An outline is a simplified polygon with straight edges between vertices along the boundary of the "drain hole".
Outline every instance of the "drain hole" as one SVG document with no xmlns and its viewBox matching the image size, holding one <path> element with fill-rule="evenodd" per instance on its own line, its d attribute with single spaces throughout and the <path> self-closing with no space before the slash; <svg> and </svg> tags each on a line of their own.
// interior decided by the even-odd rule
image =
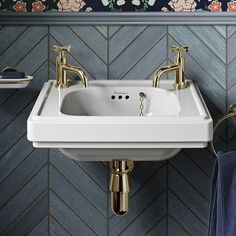
<svg viewBox="0 0 236 236">
<path fill-rule="evenodd" d="M 125 99 L 129 99 L 129 96 L 127 95 L 126 94 Z"/>
<path fill-rule="evenodd" d="M 111 99 L 115 99 L 115 96 L 113 95 L 112 94 Z"/>
<path fill-rule="evenodd" d="M 122 96 L 120 95 L 117 97 L 120 99 L 122 99 Z"/>
</svg>

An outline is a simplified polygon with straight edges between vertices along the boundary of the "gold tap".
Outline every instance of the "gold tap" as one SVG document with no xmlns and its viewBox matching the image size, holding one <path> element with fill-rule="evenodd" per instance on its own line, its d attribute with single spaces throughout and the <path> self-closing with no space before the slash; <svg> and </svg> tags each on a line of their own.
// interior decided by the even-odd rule
<svg viewBox="0 0 236 236">
<path fill-rule="evenodd" d="M 67 76 L 67 72 L 73 72 L 78 75 L 82 82 L 83 86 L 84 87 L 88 87 L 88 80 L 86 74 L 83 69 L 82 69 L 78 67 L 67 64 L 67 59 L 65 55 L 65 52 L 70 52 L 71 48 L 71 45 L 63 46 L 58 46 L 54 45 L 52 49 L 54 51 L 59 53 L 59 54 L 56 59 L 56 87 L 63 88 L 69 87 L 68 79 Z"/>
<path fill-rule="evenodd" d="M 188 87 L 189 84 L 186 80 L 185 82 L 184 73 L 184 59 L 182 55 L 182 52 L 188 52 L 188 48 L 187 46 L 181 47 L 176 46 L 172 46 L 171 49 L 173 52 L 177 52 L 177 54 L 174 59 L 174 64 L 163 67 L 162 67 L 156 71 L 153 81 L 153 87 L 159 87 L 160 81 L 162 75 L 167 72 L 174 71 L 176 72 L 176 76 L 175 80 L 174 87 L 178 89 L 182 89 Z"/>
<path fill-rule="evenodd" d="M 123 215 L 127 213 L 129 208 L 129 202 L 130 182 L 129 175 L 133 169 L 134 163 L 133 165 L 133 161 L 123 160 L 112 160 L 111 162 L 110 160 L 111 178 L 110 182 L 111 200 L 111 206 L 114 213 L 118 215 Z"/>
</svg>

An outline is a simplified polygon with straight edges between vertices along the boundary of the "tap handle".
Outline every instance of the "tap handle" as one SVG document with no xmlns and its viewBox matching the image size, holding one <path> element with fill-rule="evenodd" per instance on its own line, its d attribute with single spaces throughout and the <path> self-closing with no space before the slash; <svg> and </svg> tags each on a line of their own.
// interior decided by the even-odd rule
<svg viewBox="0 0 236 236">
<path fill-rule="evenodd" d="M 66 52 L 70 52 L 71 48 L 71 45 L 60 46 L 54 45 L 52 48 L 53 51 L 56 52 L 62 53 Z"/>
<path fill-rule="evenodd" d="M 181 47 L 175 46 L 174 45 L 172 46 L 171 47 L 172 52 L 177 52 L 177 58 L 183 57 L 182 56 L 182 52 L 188 52 L 188 46 L 179 46 Z"/>
</svg>

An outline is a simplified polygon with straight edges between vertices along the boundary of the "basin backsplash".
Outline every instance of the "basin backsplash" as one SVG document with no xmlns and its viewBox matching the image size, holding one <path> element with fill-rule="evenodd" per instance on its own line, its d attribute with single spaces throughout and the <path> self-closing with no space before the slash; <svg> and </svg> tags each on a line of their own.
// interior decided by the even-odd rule
<svg viewBox="0 0 236 236">
<path fill-rule="evenodd" d="M 73 49 L 68 58 L 70 63 L 84 67 L 88 72 L 90 79 L 151 79 L 156 68 L 171 62 L 174 56 L 169 49 L 171 44 L 188 45 L 190 49 L 186 56 L 186 77 L 197 82 L 203 94 L 213 118 L 216 120 L 226 112 L 228 105 L 236 101 L 236 26 L 97 26 L 0 26 L 0 70 L 6 66 L 13 66 L 35 76 L 29 88 L 19 90 L 7 89 L 0 90 L 0 210 L 0 235 L 7 235 L 102 235 L 123 235 L 127 236 L 138 235 L 162 235 L 178 236 L 191 235 L 202 236 L 207 235 L 208 213 L 211 178 L 214 160 L 210 149 L 185 149 L 170 161 L 160 162 L 136 162 L 132 177 L 131 209 L 127 216 L 119 217 L 113 215 L 110 208 L 108 185 L 109 179 L 109 170 L 106 163 L 94 162 L 76 162 L 64 156 L 58 150 L 34 149 L 26 136 L 26 121 L 41 87 L 48 78 L 55 79 L 55 55 L 51 50 L 52 44 L 62 45 L 70 43 Z M 230 150 L 236 142 L 236 135 L 224 124 L 215 136 L 217 149 Z"/>
</svg>

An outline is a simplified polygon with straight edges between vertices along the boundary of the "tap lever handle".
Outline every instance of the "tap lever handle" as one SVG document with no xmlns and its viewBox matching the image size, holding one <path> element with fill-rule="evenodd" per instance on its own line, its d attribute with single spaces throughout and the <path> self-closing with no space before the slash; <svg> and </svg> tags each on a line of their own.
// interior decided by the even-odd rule
<svg viewBox="0 0 236 236">
<path fill-rule="evenodd" d="M 180 47 L 173 45 L 172 47 L 171 45 L 171 50 L 174 52 L 188 52 L 188 46 L 180 46 Z"/>
<path fill-rule="evenodd" d="M 66 52 L 70 52 L 71 48 L 71 45 L 60 46 L 54 45 L 53 44 L 52 50 L 55 52 L 60 52 L 58 53 Z"/>
</svg>

